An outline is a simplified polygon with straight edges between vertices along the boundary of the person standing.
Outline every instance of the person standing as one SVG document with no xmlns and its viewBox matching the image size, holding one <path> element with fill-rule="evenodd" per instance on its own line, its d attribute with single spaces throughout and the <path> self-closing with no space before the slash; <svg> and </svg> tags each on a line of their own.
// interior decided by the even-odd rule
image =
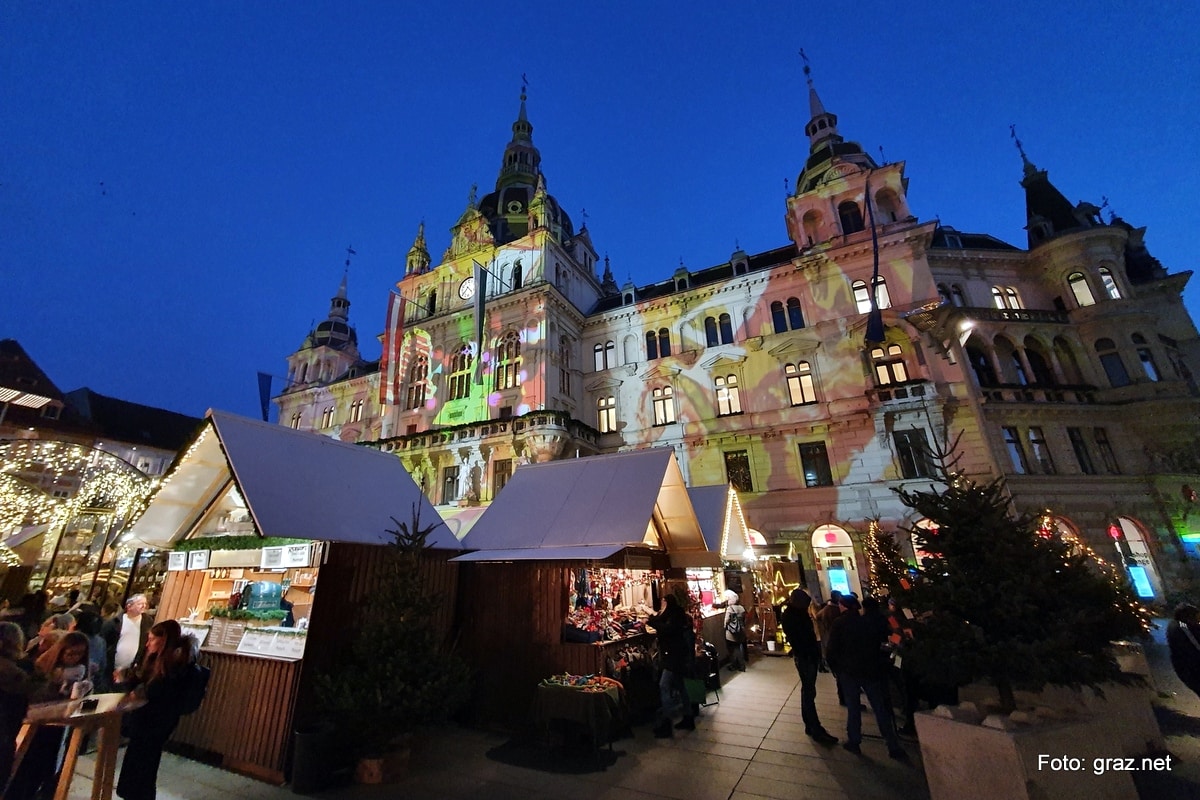
<svg viewBox="0 0 1200 800">
<path fill-rule="evenodd" d="M 129 739 L 115 793 L 124 800 L 155 800 L 157 777 L 164 745 L 177 725 L 183 712 L 183 702 L 192 673 L 191 666 L 195 659 L 194 638 L 183 635 L 179 623 L 174 620 L 166 620 L 151 627 L 148 633 L 143 658 L 128 671 L 128 684 L 132 686 L 132 694 L 146 701 L 144 705 L 128 713 L 123 721 L 121 733 Z"/>
<path fill-rule="evenodd" d="M 1166 635 L 1172 665 L 1179 679 L 1196 694 L 1200 696 L 1200 638 L 1197 634 L 1197 630 L 1200 626 L 1200 609 L 1193 605 L 1185 603 L 1177 606 L 1174 613 L 1174 619 L 1168 624 Z"/>
<path fill-rule="evenodd" d="M 858 613 L 857 599 L 843 597 L 844 613 L 838 617 L 831 628 L 827 654 L 830 668 L 837 677 L 847 708 L 847 741 L 843 743 L 844 750 L 861 755 L 861 705 L 857 700 L 861 692 L 865 694 L 873 712 L 881 734 L 887 744 L 889 757 L 899 760 L 908 759 L 895 730 L 887 697 L 886 683 L 890 666 L 885 649 L 889 630 L 886 618 L 880 613 L 878 600 L 867 598 L 862 614 Z"/>
<path fill-rule="evenodd" d="M 20 665 L 24 652 L 24 635 L 19 625 L 13 622 L 0 622 L 0 796 L 4 795 L 5 785 L 12 771 L 16 742 L 29 702 L 29 696 L 32 686 L 28 672 Z"/>
<path fill-rule="evenodd" d="M 654 734 L 657 738 L 670 738 L 672 734 L 672 719 L 677 695 L 683 708 L 683 719 L 674 727 L 683 730 L 695 730 L 693 707 L 688 698 L 684 680 L 690 673 L 694 658 L 695 635 L 691 618 L 681 607 L 673 593 L 664 596 L 661 612 L 648 618 L 647 624 L 657 632 L 661 671 L 659 684 L 661 704 L 656 714 Z"/>
<path fill-rule="evenodd" d="M 722 594 L 722 602 L 712 604 L 714 608 L 725 608 L 724 636 L 730 660 L 729 668 L 734 671 L 745 671 L 748 660 L 746 646 L 746 609 L 740 601 L 741 582 L 731 581 Z"/>
<path fill-rule="evenodd" d="M 815 706 L 816 690 L 816 678 L 821 657 L 820 650 L 809 611 L 813 599 L 805 590 L 798 588 L 791 592 L 787 606 L 781 617 L 781 624 L 791 648 L 791 654 L 801 683 L 801 713 L 807 735 L 819 744 L 835 745 L 839 740 L 827 732 L 821 723 Z"/>
<path fill-rule="evenodd" d="M 148 604 L 145 594 L 134 594 L 125 601 L 125 614 L 116 616 L 104 623 L 101 632 L 107 646 L 107 673 L 114 683 L 121 683 L 120 674 L 128 669 L 142 657 L 149 630 L 154 621 L 145 612 Z"/>
<path fill-rule="evenodd" d="M 840 705 L 845 705 L 840 684 L 836 680 L 836 674 L 829 665 L 827 652 L 830 633 L 833 623 L 842 612 L 841 604 L 842 594 L 839 590 L 831 590 L 829 599 L 816 614 L 817 633 L 820 641 L 822 660 L 828 670 L 834 675 L 838 701 Z"/>
</svg>

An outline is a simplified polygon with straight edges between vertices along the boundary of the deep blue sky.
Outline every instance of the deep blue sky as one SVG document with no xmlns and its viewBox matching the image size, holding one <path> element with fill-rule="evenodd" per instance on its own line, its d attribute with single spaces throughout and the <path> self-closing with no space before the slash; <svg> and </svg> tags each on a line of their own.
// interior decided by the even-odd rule
<svg viewBox="0 0 1200 800">
<path fill-rule="evenodd" d="M 618 282 L 664 280 L 680 262 L 695 269 L 725 261 L 738 243 L 750 253 L 785 244 L 784 179 L 793 185 L 807 153 L 808 103 L 797 50 L 807 51 L 820 95 L 845 136 L 908 166 L 911 205 L 918 217 L 1024 244 L 1024 202 L 1009 124 L 1015 123 L 1029 156 L 1072 201 L 1108 199 L 1118 215 L 1148 230 L 1149 248 L 1171 272 L 1194 268 L 1200 117 L 1199 6 L 1191 2 L 930 2 L 452 3 L 234 2 L 16 2 L 0 4 L 0 337 L 16 337 L 64 391 L 86 385 L 100 393 L 198 415 L 209 407 L 257 415 L 256 371 L 284 374 L 284 359 L 328 310 L 349 244 L 357 251 L 349 273 L 351 313 L 366 358 L 377 358 L 388 289 L 402 275 L 404 257 L 423 218 L 433 256 L 439 256 L 475 182 L 489 192 L 516 114 L 522 73 L 529 75 L 528 109 L 550 190 L 579 224 L 583 208 L 598 251 L 610 257 Z M 1191 311 L 1200 313 L 1200 277 L 1186 290 Z"/>
</svg>

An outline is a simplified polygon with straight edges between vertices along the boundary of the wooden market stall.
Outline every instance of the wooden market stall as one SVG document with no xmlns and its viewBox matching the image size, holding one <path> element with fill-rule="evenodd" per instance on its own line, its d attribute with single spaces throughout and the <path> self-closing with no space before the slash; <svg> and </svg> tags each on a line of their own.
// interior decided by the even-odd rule
<svg viewBox="0 0 1200 800">
<path fill-rule="evenodd" d="M 331 666 L 348 645 L 354 610 L 375 584 L 379 547 L 390 542 L 398 520 L 437 520 L 425 565 L 431 589 L 455 597 L 458 568 L 447 560 L 462 550 L 396 456 L 321 436 L 210 410 L 204 427 L 178 460 L 130 532 L 144 546 L 170 550 L 168 575 L 156 618 L 177 620 L 202 640 L 202 661 L 213 670 L 208 695 L 200 710 L 184 719 L 171 739 L 175 748 L 245 774 L 282 784 L 286 776 L 293 728 L 312 712 L 312 675 Z M 448 603 L 437 622 L 444 632 L 451 630 L 453 608 Z"/>
<path fill-rule="evenodd" d="M 719 559 L 706 546 L 679 467 L 670 447 L 521 466 L 461 543 L 469 552 L 453 560 L 461 564 L 459 633 L 462 652 L 478 668 L 477 695 L 473 704 L 483 724 L 507 728 L 528 726 L 538 683 L 544 678 L 564 672 L 579 675 L 613 673 L 649 649 L 651 638 L 640 621 L 657 606 L 662 593 L 686 585 L 688 567 L 719 567 Z"/>
<path fill-rule="evenodd" d="M 716 646 L 721 661 L 727 657 L 724 629 L 725 615 L 723 609 L 713 609 L 713 603 L 721 601 L 722 593 L 731 585 L 730 576 L 742 571 L 746 565 L 755 563 L 755 554 L 738 495 L 731 484 L 688 488 L 688 492 L 708 549 L 719 557 L 720 561 L 716 567 L 699 567 L 688 570 L 689 588 L 701 598 L 704 638 Z M 754 608 L 753 581 L 742 580 L 741 602 L 747 609 Z"/>
</svg>

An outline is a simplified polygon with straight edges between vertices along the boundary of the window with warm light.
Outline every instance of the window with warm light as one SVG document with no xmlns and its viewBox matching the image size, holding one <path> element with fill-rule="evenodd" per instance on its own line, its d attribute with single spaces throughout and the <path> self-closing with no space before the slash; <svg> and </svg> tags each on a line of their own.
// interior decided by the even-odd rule
<svg viewBox="0 0 1200 800">
<path fill-rule="evenodd" d="M 654 425 L 659 426 L 674 423 L 676 418 L 673 400 L 673 390 L 671 386 L 665 386 L 652 389 L 652 404 Z"/>
<path fill-rule="evenodd" d="M 728 416 L 742 413 L 737 377 L 731 374 L 723 376 L 718 376 L 714 379 L 718 411 L 718 416 Z"/>
<path fill-rule="evenodd" d="M 809 362 L 803 361 L 794 364 L 786 364 L 784 368 L 785 379 L 787 384 L 791 405 L 795 406 L 813 403 L 817 400 L 815 390 L 814 380 Z"/>
<path fill-rule="evenodd" d="M 597 402 L 598 424 L 598 430 L 602 433 L 608 433 L 615 432 L 616 428 L 615 403 L 615 396 L 604 396 L 599 398 Z"/>
</svg>

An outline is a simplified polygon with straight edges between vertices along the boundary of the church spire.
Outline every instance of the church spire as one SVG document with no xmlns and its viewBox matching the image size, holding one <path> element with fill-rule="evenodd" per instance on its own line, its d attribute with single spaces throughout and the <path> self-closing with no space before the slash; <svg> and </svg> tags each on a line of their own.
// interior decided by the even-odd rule
<svg viewBox="0 0 1200 800">
<path fill-rule="evenodd" d="M 423 273 L 429 269 L 431 259 L 426 244 L 424 232 L 424 222 L 421 221 L 413 244 L 407 254 L 405 275 L 410 275 Z"/>
<path fill-rule="evenodd" d="M 522 82 L 518 118 L 512 125 L 512 138 L 505 148 L 500 172 L 496 184 L 497 191 L 514 184 L 533 186 L 540 171 L 540 155 L 532 140 L 533 127 L 528 118 L 526 106 L 528 83 L 526 77 L 522 74 Z"/>
<path fill-rule="evenodd" d="M 811 67 L 805 52 L 801 49 L 800 54 L 804 62 L 803 70 L 808 88 L 810 112 L 810 120 L 806 126 L 805 131 L 810 139 L 810 152 L 814 153 L 828 142 L 834 144 L 844 141 L 837 131 L 837 116 L 827 111 L 823 105 L 815 88 L 811 75 Z"/>
</svg>

